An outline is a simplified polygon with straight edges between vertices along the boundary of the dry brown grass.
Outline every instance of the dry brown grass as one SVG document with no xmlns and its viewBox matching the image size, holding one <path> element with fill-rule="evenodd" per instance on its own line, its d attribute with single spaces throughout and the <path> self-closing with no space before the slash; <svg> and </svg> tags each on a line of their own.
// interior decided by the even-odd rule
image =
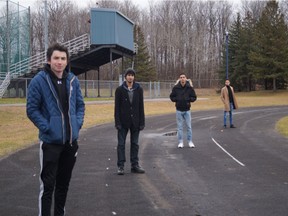
<svg viewBox="0 0 288 216">
<path fill-rule="evenodd" d="M 283 118 L 277 122 L 276 127 L 276 128 L 279 132 L 280 133 L 287 137 L 288 137 L 288 116 L 287 116 Z"/>
<path fill-rule="evenodd" d="M 25 147 L 30 144 L 37 139 L 37 130 L 34 126 L 29 120 L 26 116 L 26 112 L 25 107 L 21 106 L 22 107 L 16 107 L 0 107 L 0 117 L 1 121 L 0 126 L 0 156 L 8 154 L 17 150 Z"/>
<path fill-rule="evenodd" d="M 1 121 L 0 126 L 0 157 L 7 155 L 19 149 L 27 147 L 27 146 L 37 142 L 37 134 L 38 132 L 35 126 L 30 122 L 26 116 L 26 110 L 25 106 L 0 106 L 0 117 Z M 288 91 L 272 92 L 267 92 L 236 93 L 236 96 L 240 107 L 266 106 L 281 105 L 288 105 Z M 114 121 L 114 103 L 104 103 L 86 104 L 86 109 L 84 123 L 84 128 L 87 128 L 97 124 L 101 124 Z M 192 110 L 199 110 L 222 109 L 223 107 L 219 94 L 216 94 L 215 91 L 202 91 L 195 89 L 200 99 L 192 104 Z M 157 100 L 153 101 L 145 101 L 145 114 L 148 116 L 166 114 L 175 112 L 175 108 L 174 104 L 168 100 Z M 287 122 L 280 125 L 282 127 L 281 131 L 288 131 L 287 124 Z"/>
</svg>

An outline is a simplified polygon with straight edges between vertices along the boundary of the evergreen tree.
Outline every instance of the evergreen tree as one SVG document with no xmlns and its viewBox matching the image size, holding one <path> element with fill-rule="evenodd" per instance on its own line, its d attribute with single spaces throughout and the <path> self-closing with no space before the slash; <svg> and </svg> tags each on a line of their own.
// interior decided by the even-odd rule
<svg viewBox="0 0 288 216">
<path fill-rule="evenodd" d="M 240 32 L 242 27 L 241 24 L 241 19 L 240 12 L 239 14 L 238 12 L 236 21 L 232 24 L 230 29 L 229 32 L 229 38 L 228 59 L 229 79 L 233 85 L 235 89 L 240 90 L 242 89 L 241 84 L 240 75 L 238 69 L 239 62 L 240 40 Z"/>
<path fill-rule="evenodd" d="M 272 88 L 273 86 L 273 90 L 277 90 L 276 83 L 277 80 L 283 82 L 287 76 L 288 66 L 288 35 L 287 26 L 284 21 L 284 15 L 279 11 L 278 3 L 274 0 L 269 0 L 259 20 L 256 24 L 255 39 L 255 45 L 249 55 L 249 59 L 251 62 L 251 66 L 248 67 L 253 71 L 254 78 L 264 80 L 265 89 Z"/>
<path fill-rule="evenodd" d="M 237 62 L 235 65 L 235 73 L 239 76 L 237 76 L 239 84 L 239 85 L 243 90 L 250 91 L 254 89 L 255 89 L 255 87 L 252 82 L 252 73 L 250 69 L 249 70 L 250 62 L 249 58 L 248 56 L 251 50 L 253 43 L 253 39 L 252 35 L 254 34 L 255 26 L 255 21 L 252 16 L 250 12 L 247 12 L 246 16 L 242 22 L 242 25 L 240 29 L 240 34 L 238 44 L 239 42 L 239 49 L 237 55 Z"/>
<path fill-rule="evenodd" d="M 241 21 L 241 17 L 239 13 L 237 14 L 237 18 L 235 21 L 231 26 L 229 30 L 228 41 L 227 40 L 227 35 L 225 39 L 226 40 L 223 46 L 223 54 L 224 52 L 223 58 L 223 62 L 222 69 L 220 72 L 220 78 L 224 81 L 228 77 L 232 84 L 233 82 L 233 87 L 238 90 L 241 89 L 241 82 L 239 82 L 239 75 L 237 70 L 236 69 L 238 65 L 238 54 L 240 45 L 239 43 L 240 39 Z M 227 49 L 228 48 L 228 73 L 227 70 Z M 228 43 L 228 47 L 227 47 L 227 43 Z"/>
<path fill-rule="evenodd" d="M 137 76 L 137 81 L 147 82 L 151 81 L 155 81 L 157 79 L 155 67 L 153 66 L 145 41 L 144 35 L 141 29 L 138 25 L 136 25 L 134 31 L 134 38 L 135 42 L 137 45 L 138 49 L 137 53 L 134 57 L 134 69 L 135 69 L 137 73 L 136 78 Z"/>
</svg>

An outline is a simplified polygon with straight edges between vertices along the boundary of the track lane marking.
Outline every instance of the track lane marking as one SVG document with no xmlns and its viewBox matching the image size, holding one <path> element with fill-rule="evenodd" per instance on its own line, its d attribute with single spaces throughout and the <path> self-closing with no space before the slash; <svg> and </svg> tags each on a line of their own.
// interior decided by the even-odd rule
<svg viewBox="0 0 288 216">
<path fill-rule="evenodd" d="M 212 141 L 221 149 L 229 156 L 235 161 L 239 164 L 244 167 L 246 165 L 242 163 L 233 156 L 227 151 L 218 143 L 217 142 L 213 137 L 211 137 Z"/>
</svg>

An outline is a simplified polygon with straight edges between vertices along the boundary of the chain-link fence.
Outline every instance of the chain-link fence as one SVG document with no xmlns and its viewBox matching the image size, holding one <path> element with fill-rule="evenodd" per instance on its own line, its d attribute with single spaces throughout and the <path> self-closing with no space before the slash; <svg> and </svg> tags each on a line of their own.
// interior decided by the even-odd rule
<svg viewBox="0 0 288 216">
<path fill-rule="evenodd" d="M 6 0 L 0 0 L 0 80 L 5 78 L 5 76 L 9 70 L 9 66 L 14 63 L 18 62 L 29 57 L 30 55 L 30 9 L 20 5 L 21 4 Z"/>
<path fill-rule="evenodd" d="M 80 80 L 81 89 L 84 97 L 91 98 L 103 97 L 104 98 L 114 97 L 116 88 L 121 84 L 121 81 L 117 81 L 95 80 Z M 168 98 L 175 83 L 175 81 L 158 81 L 156 82 L 139 82 L 142 87 L 144 91 L 144 98 Z M 10 84 L 6 92 L 5 93 L 4 97 L 10 97 L 15 98 L 13 97 L 21 98 L 26 97 L 27 93 L 28 86 L 32 78 L 19 78 L 17 79 L 13 79 Z M 218 86 L 219 81 L 214 79 L 215 85 L 213 86 Z M 195 89 L 200 88 L 195 81 L 194 86 Z M 215 90 L 218 88 L 214 88 Z"/>
<path fill-rule="evenodd" d="M 116 89 L 120 84 L 119 82 L 115 81 L 92 81 L 86 80 L 88 81 L 80 81 L 81 86 L 83 91 L 83 95 L 86 97 L 113 97 Z M 144 91 L 144 97 L 147 98 L 154 98 L 165 97 L 169 96 L 170 93 L 172 88 L 173 87 L 175 82 L 139 82 Z"/>
</svg>

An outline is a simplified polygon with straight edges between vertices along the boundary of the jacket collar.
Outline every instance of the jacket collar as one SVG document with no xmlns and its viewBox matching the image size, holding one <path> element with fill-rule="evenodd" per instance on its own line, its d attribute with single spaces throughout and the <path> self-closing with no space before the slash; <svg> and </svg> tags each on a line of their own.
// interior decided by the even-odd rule
<svg viewBox="0 0 288 216">
<path fill-rule="evenodd" d="M 46 64 L 44 68 L 45 72 L 49 74 L 50 75 L 52 79 L 59 79 L 54 73 L 54 71 L 53 73 L 49 64 Z M 62 80 L 64 78 L 66 78 L 68 77 L 68 71 L 67 67 L 66 67 L 63 72 Z"/>
<path fill-rule="evenodd" d="M 138 83 L 134 82 L 133 81 L 132 89 L 128 89 L 128 87 L 126 81 L 124 81 L 122 85 L 122 87 L 128 91 L 133 91 L 137 89 L 137 87 L 138 89 L 140 85 Z"/>
</svg>

